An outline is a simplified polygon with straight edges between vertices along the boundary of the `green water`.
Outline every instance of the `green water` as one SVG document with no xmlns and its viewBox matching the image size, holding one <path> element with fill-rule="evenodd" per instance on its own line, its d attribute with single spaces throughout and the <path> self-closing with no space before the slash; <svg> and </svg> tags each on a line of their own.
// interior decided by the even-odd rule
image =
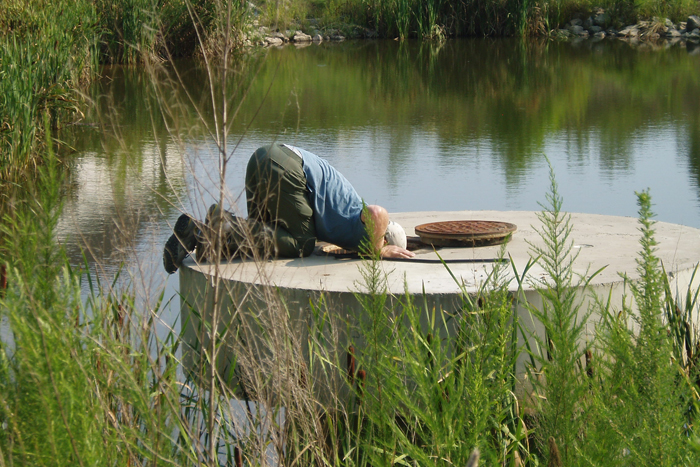
<svg viewBox="0 0 700 467">
<path fill-rule="evenodd" d="M 367 41 L 273 49 L 259 53 L 238 67 L 223 89 L 218 70 L 214 70 L 214 94 L 218 109 L 225 91 L 233 118 L 227 143 L 230 160 L 226 176 L 227 206 L 244 211 L 243 174 L 248 157 L 258 146 L 276 140 L 295 144 L 325 157 L 349 179 L 367 202 L 384 205 L 390 212 L 457 210 L 537 210 L 548 188 L 547 157 L 555 169 L 566 211 L 636 216 L 635 192 L 650 187 L 658 220 L 700 227 L 700 49 L 675 45 L 664 48 L 635 47 L 618 40 L 580 43 L 526 42 L 511 40 L 451 40 L 441 45 L 415 42 Z M 96 267 L 111 273 L 125 257 L 127 266 L 148 284 L 164 280 L 159 253 L 173 223 L 182 209 L 201 215 L 218 194 L 218 156 L 212 136 L 207 132 L 214 124 L 208 75 L 193 62 L 175 64 L 185 85 L 172 90 L 161 83 L 169 73 L 161 72 L 158 79 L 140 68 L 109 68 L 89 92 L 97 104 L 84 121 L 100 127 L 78 126 L 71 140 L 79 152 L 72 162 L 72 181 L 61 233 L 73 261 L 79 262 L 79 245 L 87 243 L 95 258 Z M 167 281 L 174 289 L 175 275 Z"/>
</svg>

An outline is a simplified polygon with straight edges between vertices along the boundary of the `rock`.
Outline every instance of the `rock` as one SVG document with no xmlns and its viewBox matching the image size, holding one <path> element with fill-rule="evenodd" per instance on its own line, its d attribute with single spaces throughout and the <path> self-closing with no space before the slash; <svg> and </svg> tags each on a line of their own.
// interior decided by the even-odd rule
<svg viewBox="0 0 700 467">
<path fill-rule="evenodd" d="M 570 20 L 570 26 L 572 27 L 577 26 L 581 26 L 583 25 L 583 21 L 581 19 L 577 18 Z"/>
<path fill-rule="evenodd" d="M 572 36 L 572 34 L 569 30 L 565 29 L 557 29 L 553 31 L 553 35 L 558 39 L 567 39 Z"/>
<path fill-rule="evenodd" d="M 639 35 L 639 28 L 635 25 L 630 25 L 632 26 L 627 26 L 617 33 L 618 36 L 629 37 L 638 37 Z"/>
<path fill-rule="evenodd" d="M 603 28 L 609 23 L 610 19 L 608 14 L 604 12 L 600 13 L 598 13 L 593 19 L 594 24 Z"/>
<path fill-rule="evenodd" d="M 667 29 L 676 29 L 676 27 L 674 23 L 668 18 L 666 18 L 664 23 Z"/>
<path fill-rule="evenodd" d="M 292 36 L 292 41 L 296 43 L 309 42 L 313 41 L 311 36 L 300 31 L 296 31 L 293 37 Z"/>
<path fill-rule="evenodd" d="M 602 31 L 602 27 L 593 25 L 588 28 L 589 32 L 595 35 L 596 34 Z"/>
<path fill-rule="evenodd" d="M 599 39 L 603 39 L 606 37 L 606 33 L 603 31 L 599 31 L 594 33 L 594 37 Z"/>
<path fill-rule="evenodd" d="M 265 45 L 268 46 L 280 46 L 284 44 L 284 40 L 278 37 L 266 37 L 264 40 Z"/>
<path fill-rule="evenodd" d="M 288 42 L 288 37 L 284 34 L 278 31 L 274 32 L 269 35 L 271 37 L 278 38 L 284 42 Z"/>
<path fill-rule="evenodd" d="M 700 29 L 700 17 L 699 17 L 695 15 L 692 15 L 688 17 L 686 24 L 686 28 L 688 31 L 692 31 L 696 29 Z"/>
<path fill-rule="evenodd" d="M 616 36 L 618 35 L 618 31 L 617 30 L 613 28 L 609 28 L 606 32 L 608 36 Z"/>
<path fill-rule="evenodd" d="M 681 37 L 681 32 L 676 29 L 670 29 L 666 32 L 666 36 L 672 38 L 674 38 Z"/>
<path fill-rule="evenodd" d="M 323 37 L 319 34 L 317 34 L 312 38 L 313 42 L 319 43 L 323 41 Z"/>
<path fill-rule="evenodd" d="M 342 35 L 338 33 L 338 34 L 331 35 L 330 38 L 331 41 L 344 41 L 345 39 L 346 38 Z"/>
<path fill-rule="evenodd" d="M 594 24 L 593 19 L 590 17 L 588 17 L 583 23 L 584 30 L 585 29 L 590 31 L 591 28 Z"/>
<path fill-rule="evenodd" d="M 573 35 L 582 36 L 588 33 L 587 32 L 581 25 L 573 25 L 575 26 L 570 26 L 568 29 Z"/>
</svg>

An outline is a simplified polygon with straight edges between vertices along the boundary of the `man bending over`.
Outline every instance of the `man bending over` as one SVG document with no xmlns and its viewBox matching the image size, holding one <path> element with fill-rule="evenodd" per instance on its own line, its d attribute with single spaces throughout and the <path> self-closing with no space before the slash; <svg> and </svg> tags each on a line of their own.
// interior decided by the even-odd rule
<svg viewBox="0 0 700 467">
<path fill-rule="evenodd" d="M 164 266 L 168 273 L 174 273 L 187 255 L 196 248 L 199 260 L 200 249 L 205 250 L 215 242 L 212 236 L 223 234 L 225 253 L 231 257 L 249 254 L 250 240 L 245 238 L 253 236 L 255 247 L 264 254 L 289 258 L 309 256 L 314 250 L 316 240 L 324 241 L 349 250 L 359 251 L 369 246 L 383 258 L 409 258 L 415 255 L 406 249 L 406 236 L 402 228 L 394 222 L 390 222 L 386 209 L 377 205 L 365 205 L 349 181 L 326 161 L 310 152 L 286 144 L 273 144 L 257 149 L 247 164 L 245 184 L 248 220 L 244 222 L 227 212 L 221 212 L 216 205 L 210 207 L 204 227 L 184 213 L 177 221 L 172 235 L 166 244 L 164 254 Z M 224 220 L 224 225 L 219 224 L 216 220 Z"/>
</svg>

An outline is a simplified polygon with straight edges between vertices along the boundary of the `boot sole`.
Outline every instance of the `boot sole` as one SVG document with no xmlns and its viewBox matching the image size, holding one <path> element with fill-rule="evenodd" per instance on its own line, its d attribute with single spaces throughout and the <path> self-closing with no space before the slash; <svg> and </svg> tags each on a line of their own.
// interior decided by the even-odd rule
<svg viewBox="0 0 700 467">
<path fill-rule="evenodd" d="M 182 261 L 190 253 L 186 251 L 190 246 L 183 246 L 181 239 L 183 239 L 191 221 L 191 218 L 186 213 L 179 216 L 173 229 L 173 233 L 167 241 L 164 248 L 163 257 L 163 262 L 164 268 L 168 274 L 172 274 L 177 271 Z"/>
</svg>

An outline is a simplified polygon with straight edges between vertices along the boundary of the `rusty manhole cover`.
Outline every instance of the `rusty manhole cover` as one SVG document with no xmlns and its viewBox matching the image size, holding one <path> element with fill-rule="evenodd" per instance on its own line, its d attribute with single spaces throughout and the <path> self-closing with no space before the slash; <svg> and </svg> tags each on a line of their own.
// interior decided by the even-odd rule
<svg viewBox="0 0 700 467">
<path fill-rule="evenodd" d="M 439 246 L 477 246 L 492 245 L 501 243 L 517 230 L 517 226 L 511 223 L 495 221 L 475 220 L 461 220 L 427 223 L 415 227 L 415 231 L 423 243 Z"/>
</svg>

